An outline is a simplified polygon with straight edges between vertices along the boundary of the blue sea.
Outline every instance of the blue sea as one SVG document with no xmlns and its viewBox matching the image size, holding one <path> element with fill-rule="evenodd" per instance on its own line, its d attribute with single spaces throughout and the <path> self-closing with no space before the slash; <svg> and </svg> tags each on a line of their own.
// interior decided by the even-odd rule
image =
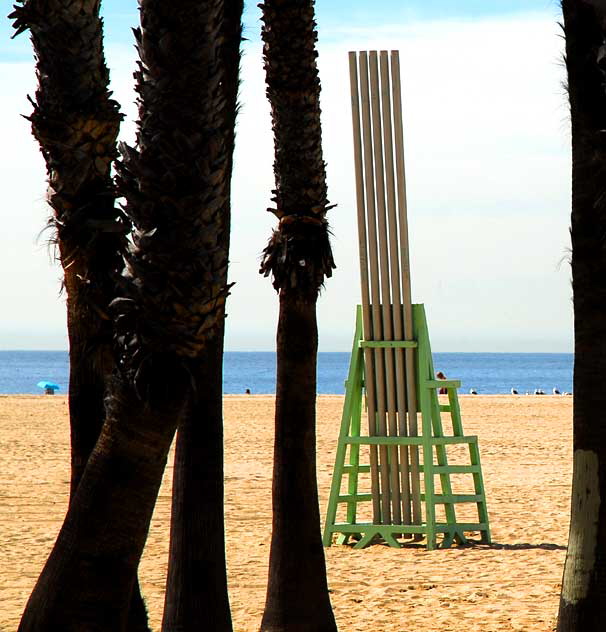
<svg viewBox="0 0 606 632">
<path fill-rule="evenodd" d="M 442 371 L 448 378 L 462 380 L 461 393 L 467 393 L 473 388 L 480 394 L 509 394 L 512 387 L 522 394 L 540 389 L 549 394 L 555 386 L 562 392 L 572 392 L 573 354 L 517 353 L 434 353 L 434 364 L 436 371 Z M 60 385 L 59 393 L 66 393 L 68 388 L 69 364 L 67 351 L 0 351 L 0 394 L 18 394 L 43 393 L 36 385 L 41 380 L 51 381 Z M 224 364 L 224 393 L 229 394 L 244 393 L 248 387 L 253 394 L 275 393 L 275 354 L 271 352 L 226 352 Z M 318 394 L 342 394 L 348 369 L 350 354 L 323 352 L 318 355 Z"/>
</svg>

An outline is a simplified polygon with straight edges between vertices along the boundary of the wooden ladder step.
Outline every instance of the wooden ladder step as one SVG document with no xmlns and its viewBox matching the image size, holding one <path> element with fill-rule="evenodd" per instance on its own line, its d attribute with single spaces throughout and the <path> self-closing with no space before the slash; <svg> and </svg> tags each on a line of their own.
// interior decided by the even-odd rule
<svg viewBox="0 0 606 632">
<path fill-rule="evenodd" d="M 433 499 L 435 504 L 447 504 L 480 502 L 484 502 L 484 494 L 434 494 Z"/>
<path fill-rule="evenodd" d="M 343 439 L 343 443 L 351 445 L 414 445 L 422 446 L 426 440 L 420 436 L 362 436 L 356 437 L 347 437 Z M 477 444 L 478 436 L 444 436 L 442 437 L 430 437 L 430 441 L 434 445 L 463 444 Z"/>
<path fill-rule="evenodd" d="M 340 495 L 336 498 L 338 503 L 364 502 L 372 501 L 373 497 L 371 493 L 367 494 L 354 494 Z"/>
<path fill-rule="evenodd" d="M 424 380 L 424 386 L 429 389 L 440 388 L 461 388 L 461 380 Z"/>
<path fill-rule="evenodd" d="M 447 474 L 470 473 L 481 473 L 481 465 L 444 465 L 442 466 L 433 466 L 433 472 L 436 474 Z"/>
<path fill-rule="evenodd" d="M 431 437 L 431 441 L 434 445 L 451 444 L 477 444 L 478 439 L 477 435 L 464 436 L 462 435 L 460 436 L 453 436 L 435 437 Z"/>
<path fill-rule="evenodd" d="M 443 523 L 436 523 L 436 532 L 444 532 L 452 530 L 467 531 L 484 531 L 488 529 L 488 523 L 455 523 L 451 524 Z"/>
</svg>

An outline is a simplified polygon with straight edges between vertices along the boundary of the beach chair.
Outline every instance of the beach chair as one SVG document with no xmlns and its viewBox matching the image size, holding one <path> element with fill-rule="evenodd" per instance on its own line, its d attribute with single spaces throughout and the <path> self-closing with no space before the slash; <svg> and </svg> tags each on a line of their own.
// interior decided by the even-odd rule
<svg viewBox="0 0 606 632">
<path fill-rule="evenodd" d="M 398 51 L 349 54 L 354 140 L 362 305 L 357 308 L 355 333 L 323 540 L 325 546 L 354 540 L 357 549 L 379 539 L 394 547 L 425 538 L 429 549 L 467 543 L 466 533 L 479 531 L 481 543 L 491 542 L 477 436 L 464 436 L 457 393 L 458 380 L 435 380 L 424 306 L 411 303 L 410 276 L 399 61 Z M 448 453 L 463 449 L 467 459 L 450 465 Z M 450 413 L 449 434 L 445 433 L 441 413 Z M 452 491 L 470 477 L 470 491 Z M 446 388 L 448 403 L 441 404 L 438 395 L 439 388 Z M 362 435 L 363 406 L 369 432 Z M 469 505 L 476 509 L 470 519 Z"/>
</svg>

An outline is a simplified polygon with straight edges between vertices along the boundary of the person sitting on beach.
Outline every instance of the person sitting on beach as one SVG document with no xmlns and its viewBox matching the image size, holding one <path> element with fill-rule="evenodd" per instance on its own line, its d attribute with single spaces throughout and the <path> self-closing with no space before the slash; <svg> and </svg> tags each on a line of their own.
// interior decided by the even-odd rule
<svg viewBox="0 0 606 632">
<path fill-rule="evenodd" d="M 439 371 L 436 374 L 436 378 L 439 380 L 445 380 L 446 378 L 445 374 L 443 372 Z M 438 394 L 443 395 L 448 393 L 447 388 L 445 387 L 440 387 L 438 391 Z"/>
</svg>

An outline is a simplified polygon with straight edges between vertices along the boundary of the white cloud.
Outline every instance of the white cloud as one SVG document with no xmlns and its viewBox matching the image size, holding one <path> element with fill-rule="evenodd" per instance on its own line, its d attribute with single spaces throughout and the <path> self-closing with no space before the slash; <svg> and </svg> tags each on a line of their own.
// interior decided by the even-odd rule
<svg viewBox="0 0 606 632">
<path fill-rule="evenodd" d="M 572 325 L 568 265 L 557 266 L 567 250 L 570 181 L 568 111 L 561 83 L 564 76 L 560 63 L 562 43 L 555 20 L 546 14 L 506 18 L 393 25 L 380 30 L 341 32 L 341 40 L 319 41 L 325 159 L 328 164 L 329 198 L 340 205 L 330 213 L 337 269 L 318 302 L 321 349 L 350 349 L 355 302 L 359 301 L 358 267 L 347 51 L 380 48 L 401 50 L 414 300 L 426 303 L 435 350 L 570 350 Z M 236 281 L 228 307 L 227 346 L 233 349 L 265 349 L 274 346 L 277 299 L 269 281 L 257 275 L 259 256 L 275 222 L 267 212 L 272 184 L 273 143 L 259 45 L 248 45 L 242 64 L 241 114 L 238 122 L 236 164 L 233 187 L 233 222 L 230 280 Z M 16 112 L 29 110 L 23 96 L 33 83 L 33 70 L 6 64 L 2 68 L 15 73 L 9 96 L 1 95 L 3 135 L 12 134 L 15 154 L 2 156 L 3 191 L 10 191 L 15 234 L 25 234 L 25 241 L 14 244 L 11 257 L 20 267 L 18 276 L 5 281 L 5 293 L 16 305 L 2 315 L 6 330 L 29 325 L 28 314 L 44 313 L 56 332 L 63 330 L 63 304 L 56 297 L 58 270 L 48 266 L 46 254 L 35 249 L 34 240 L 43 223 L 43 168 L 25 124 L 17 123 Z M 108 48 L 115 94 L 133 119 L 136 114 L 132 90 L 133 48 Z M 124 132 L 132 141 L 133 121 L 125 123 Z M 3 235 L 0 252 L 5 252 L 11 237 Z M 10 346 L 10 341 L 0 338 L 0 346 Z"/>
</svg>

